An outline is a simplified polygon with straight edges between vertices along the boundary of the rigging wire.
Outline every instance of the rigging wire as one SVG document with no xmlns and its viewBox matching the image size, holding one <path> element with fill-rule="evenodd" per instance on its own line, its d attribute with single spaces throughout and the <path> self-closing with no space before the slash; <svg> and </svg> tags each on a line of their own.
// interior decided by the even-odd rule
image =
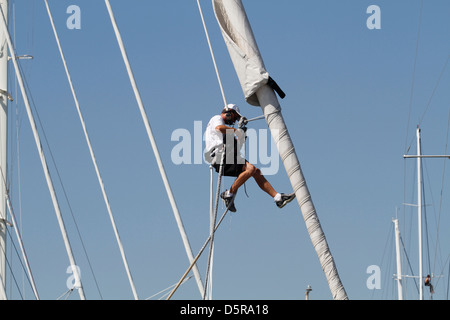
<svg viewBox="0 0 450 320">
<path fill-rule="evenodd" d="M 65 297 L 64 300 L 68 300 L 68 299 L 72 293 L 74 289 L 75 288 L 73 288 L 69 289 L 69 290 L 65 292 L 56 299 L 56 300 L 60 300 L 64 297 Z"/>
<path fill-rule="evenodd" d="M 115 221 L 109 201 L 106 192 L 105 188 L 95 156 L 89 136 L 87 130 L 83 115 L 82 115 L 80 106 L 74 87 L 69 71 L 59 38 L 47 0 L 45 0 L 45 4 L 58 47 L 60 54 L 71 90 L 75 104 L 80 120 L 82 126 L 86 141 L 88 145 L 91 157 L 97 176 L 104 200 L 113 228 L 116 239 L 126 271 L 135 300 L 139 300 L 134 283 L 128 263 L 126 258 L 125 253 Z"/>
<path fill-rule="evenodd" d="M 410 187 L 411 188 L 409 197 L 410 201 L 408 205 L 406 202 L 406 185 L 407 187 L 406 178 L 407 175 L 405 171 L 404 176 L 405 181 L 404 184 L 404 211 L 403 221 L 406 221 L 403 225 L 404 232 L 401 233 L 405 235 L 406 242 L 411 243 L 412 234 L 413 234 L 412 230 L 413 224 L 409 217 L 413 216 L 413 208 L 418 206 L 413 204 L 417 190 L 415 190 L 416 186 L 412 183 Z M 413 169 L 412 180 L 414 182 L 417 178 L 417 163 L 418 162 L 414 161 L 412 171 Z M 405 253 L 410 254 L 411 248 L 405 249 Z M 406 206 L 408 206 L 408 217 L 406 214 Z M 404 162 L 404 168 L 406 172 L 406 162 Z"/>
<path fill-rule="evenodd" d="M 190 262 L 194 260 L 192 250 L 186 233 L 181 218 L 165 169 L 156 143 L 142 99 L 135 79 L 121 35 L 109 0 L 105 0 L 105 3 L 114 31 L 130 81 L 148 136 L 152 147 L 168 198 L 171 205 L 184 246 L 187 255 Z M 200 294 L 203 295 L 203 288 L 201 278 L 197 266 L 194 266 L 194 273 Z"/>
<path fill-rule="evenodd" d="M 450 253 L 447 257 L 447 258 L 441 269 L 441 270 L 438 274 L 437 280 L 434 285 L 433 285 L 435 289 L 437 288 L 440 282 L 440 279 L 443 278 L 444 269 L 445 269 L 450 260 Z M 445 284 L 444 282 L 444 286 L 445 288 Z M 448 291 L 448 288 L 447 289 Z M 448 300 L 448 297 L 447 298 Z"/>
<path fill-rule="evenodd" d="M 386 243 L 385 243 L 383 252 L 381 257 L 381 261 L 380 265 L 383 266 L 384 266 L 384 261 L 387 249 L 389 244 L 391 244 L 391 243 L 393 236 L 392 237 L 393 228 L 390 227 L 389 229 L 389 233 L 387 237 L 386 238 Z M 371 299 L 373 299 L 376 290 L 372 290 L 372 295 Z"/>
<path fill-rule="evenodd" d="M 441 248 L 438 233 L 440 222 L 440 217 L 441 209 L 440 207 L 438 213 L 439 217 L 436 221 L 436 213 L 434 209 L 434 214 L 436 226 L 436 239 L 433 263 L 433 267 L 431 264 L 431 257 L 430 242 L 428 234 L 429 231 L 426 207 L 424 212 L 426 236 L 427 244 L 428 262 L 428 266 L 429 270 L 428 274 L 436 274 L 435 271 L 437 267 L 436 262 L 438 254 L 440 258 L 439 262 L 442 263 L 442 252 L 437 250 Z M 443 184 L 442 184 L 441 188 L 440 197 L 441 197 L 440 201 L 442 206 Z M 427 174 L 428 181 L 428 185 L 431 185 L 429 174 Z M 433 198 L 433 194 L 431 188 L 430 189 L 431 197 Z M 434 205 L 435 201 L 433 199 L 432 202 Z M 444 170 L 445 168 L 445 161 L 444 159 Z M 425 198 L 425 191 L 424 194 L 424 200 Z"/>
<path fill-rule="evenodd" d="M 417 291 L 417 294 L 419 291 L 419 286 L 418 286 L 416 278 L 414 277 L 414 273 L 409 257 L 407 252 L 406 249 L 405 245 L 403 241 L 403 239 L 400 235 L 400 239 L 404 252 L 405 256 L 407 260 L 408 265 L 411 273 L 413 277 L 414 283 L 416 287 Z"/>
<path fill-rule="evenodd" d="M 38 301 L 39 297 L 37 290 L 34 279 L 29 262 L 23 243 L 22 237 L 18 228 L 18 223 L 11 204 L 11 198 L 10 200 L 9 190 L 7 186 L 6 178 L 3 172 L 0 167 L 0 172 L 3 184 L 5 188 L 6 192 L 5 196 L 6 204 L 9 210 L 9 214 L 11 218 L 12 222 L 20 248 L 22 253 L 22 257 L 26 265 L 26 268 L 24 268 L 22 263 L 23 270 L 27 270 L 27 277 L 28 277 L 35 296 Z M 9 230 L 5 224 L 5 228 L 9 233 Z M 6 205 L 5 208 L 6 210 Z"/>
<path fill-rule="evenodd" d="M 217 216 L 218 202 L 220 190 L 221 178 L 221 172 L 219 172 L 219 176 L 217 185 L 216 200 L 215 209 L 210 226 L 210 238 L 211 236 L 209 255 L 208 259 L 203 298 L 205 300 L 207 295 L 208 281 L 210 274 L 212 271 L 213 258 L 214 240 L 214 227 L 216 222 Z M 197 4 L 199 11 L 200 16 L 204 30 L 210 53 L 211 57 L 214 67 L 219 86 L 222 96 L 223 101 L 225 108 L 228 104 L 223 87 L 214 52 L 209 35 L 208 29 L 206 25 L 202 8 L 199 0 L 197 0 Z M 212 295 L 212 284 L 210 284 L 210 295 Z"/>
<path fill-rule="evenodd" d="M 46 145 L 57 176 L 65 199 L 66 200 L 71 217 L 74 223 L 75 229 L 77 232 L 77 234 L 89 267 L 95 283 L 100 297 L 102 296 L 95 273 L 92 266 L 87 250 L 82 237 L 80 229 L 78 225 L 77 220 L 71 206 L 68 195 L 64 186 L 63 180 L 60 173 L 48 139 L 34 99 L 33 95 L 26 78 L 24 78 L 23 81 L 30 99 L 31 105 L 32 106 L 37 119 Z M 20 70 L 23 74 L 22 66 L 18 64 Z"/>
<path fill-rule="evenodd" d="M 13 268 L 10 262 L 11 262 L 12 258 L 9 260 L 6 256 L 5 248 L 1 247 L 2 251 L 2 252 L 5 257 L 6 262 L 10 271 L 11 277 L 13 281 L 11 281 L 15 284 L 19 294 L 20 296 L 23 301 L 24 297 L 14 273 Z M 9 237 L 11 241 L 10 240 L 11 245 L 19 259 L 20 263 L 22 266 L 23 270 L 25 270 L 25 267 L 24 267 L 19 254 L 17 248 L 12 240 L 12 238 L 11 234 L 8 229 L 6 229 Z M 27 279 L 29 280 L 28 276 Z"/>
<path fill-rule="evenodd" d="M 450 54 L 449 54 L 443 66 L 439 76 L 433 89 L 431 94 L 424 111 L 423 112 L 420 118 L 419 117 L 418 126 L 420 127 L 431 104 L 433 98 L 436 93 L 439 86 L 447 68 L 448 64 L 450 60 Z M 412 144 L 412 141 L 414 141 L 414 136 L 412 136 L 407 148 L 405 146 L 405 149 L 409 150 Z M 409 123 L 408 121 L 408 125 L 409 127 Z"/>
<path fill-rule="evenodd" d="M 15 217 L 14 211 L 12 207 L 11 201 L 9 197 L 9 192 L 7 195 L 7 199 L 6 199 L 12 221 L 19 244 L 22 253 L 22 257 L 27 268 L 23 267 L 23 262 L 22 265 L 22 269 L 28 273 L 24 273 L 23 277 L 27 277 L 29 281 L 36 299 L 39 300 L 39 295 L 36 286 L 32 271 L 30 265 L 23 243 L 22 237 L 17 225 L 17 221 Z"/>
<path fill-rule="evenodd" d="M 413 68 L 413 72 L 411 86 L 410 94 L 409 109 L 408 120 L 406 130 L 405 151 L 406 149 L 405 154 L 407 154 L 409 149 L 408 144 L 407 146 L 411 114 L 415 83 L 415 79 L 417 62 L 419 44 L 421 29 L 422 20 L 423 6 L 423 0 L 421 0 L 420 9 L 419 21 L 418 26 L 416 42 L 415 55 Z"/>
<path fill-rule="evenodd" d="M 431 104 L 431 102 L 435 94 L 447 67 L 448 63 L 450 59 L 450 53 L 447 57 L 446 61 L 441 71 L 437 81 L 434 87 L 431 95 L 428 102 L 426 107 L 419 121 L 419 126 L 420 126 Z"/>
<path fill-rule="evenodd" d="M 439 241 L 440 224 L 442 208 L 443 195 L 445 178 L 446 166 L 447 161 L 444 161 L 443 166 L 442 179 L 441 183 L 440 200 L 438 214 L 437 228 L 436 232 L 436 236 L 437 242 L 436 242 L 434 258 L 433 269 L 434 271 L 436 264 L 436 260 Z M 444 155 L 447 154 L 448 146 L 449 135 L 450 121 L 450 107 L 449 110 L 448 115 L 447 128 L 446 141 L 444 151 Z"/>
<path fill-rule="evenodd" d="M 391 268 L 393 266 L 393 262 L 396 260 L 392 258 L 395 256 L 395 252 L 394 248 L 395 248 L 394 242 L 394 238 L 393 233 L 394 233 L 394 229 L 392 226 L 390 232 L 386 245 L 389 243 L 389 246 L 386 247 L 389 249 L 389 253 L 385 256 L 387 256 L 387 260 L 386 264 L 390 267 L 387 268 Z M 385 288 L 389 288 L 390 284 L 392 284 L 391 277 L 389 277 L 386 273 L 385 280 L 384 279 L 385 283 L 383 286 Z M 388 290 L 384 291 L 386 298 L 388 294 Z M 396 286 L 392 286 L 392 290 L 394 290 Z M 375 291 L 377 290 L 372 290 Z"/>
<path fill-rule="evenodd" d="M 413 98 L 414 93 L 415 81 L 416 70 L 417 64 L 418 50 L 419 46 L 422 20 L 423 4 L 423 0 L 421 0 L 419 13 L 418 26 L 416 40 L 415 54 L 414 59 L 412 76 L 410 92 L 408 114 L 406 130 L 405 139 L 405 149 L 404 154 L 408 154 L 411 147 L 412 141 L 408 145 L 409 135 L 409 130 L 411 118 Z M 406 173 L 407 169 L 406 160 L 404 157 L 403 170 L 404 170 L 403 177 L 403 195 L 404 203 L 406 203 L 407 184 L 406 179 L 407 175 Z M 404 207 L 404 217 L 406 222 L 406 207 Z M 408 233 L 405 232 L 405 234 L 411 235 L 411 224 L 410 229 Z M 406 229 L 406 223 L 405 225 L 405 231 Z"/>
<path fill-rule="evenodd" d="M 33 134 L 38 151 L 44 173 L 52 201 L 63 238 L 68 256 L 71 265 L 76 265 L 72 250 L 64 224 L 52 180 L 48 169 L 45 155 L 42 148 L 40 139 L 30 105 L 22 77 L 21 71 L 16 60 L 17 56 L 14 48 L 12 42 L 3 10 L 0 5 L 0 14 L 1 18 L 0 21 L 12 59 L 21 90 Z M 74 274 L 76 281 L 79 285 L 78 291 L 81 299 L 85 300 L 84 291 L 81 282 L 80 276 L 77 270 L 74 270 Z"/>
<path fill-rule="evenodd" d="M 213 49 L 211 43 L 207 27 L 205 21 L 201 5 L 199 0 L 197 0 L 197 3 L 202 22 L 205 33 L 209 48 L 211 56 L 214 66 L 219 85 L 221 92 L 224 104 L 224 106 L 227 106 L 227 102 L 222 84 L 221 78 L 218 69 Z"/>
</svg>

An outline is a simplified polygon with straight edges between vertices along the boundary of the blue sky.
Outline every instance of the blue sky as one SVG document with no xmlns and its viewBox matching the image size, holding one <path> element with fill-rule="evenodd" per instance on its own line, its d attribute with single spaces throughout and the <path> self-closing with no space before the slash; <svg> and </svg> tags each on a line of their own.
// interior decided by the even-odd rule
<svg viewBox="0 0 450 320">
<path fill-rule="evenodd" d="M 244 3 L 267 69 L 288 96 L 280 103 L 320 220 L 349 299 L 395 299 L 392 219 L 398 210 L 402 233 L 415 274 L 417 270 L 417 214 L 414 208 L 405 208 L 402 203 L 415 203 L 415 161 L 401 157 L 409 147 L 415 152 L 415 128 L 420 122 L 424 154 L 443 154 L 445 150 L 450 102 L 450 66 L 444 67 L 450 53 L 449 2 L 444 0 L 424 1 L 419 38 L 420 1 L 347 0 L 337 1 L 248 0 Z M 143 299 L 177 282 L 188 266 L 188 261 L 103 1 L 49 1 L 103 178 L 139 295 Z M 201 121 L 204 130 L 209 119 L 222 109 L 222 99 L 201 22 L 196 1 L 111 1 L 112 5 L 194 254 L 202 246 L 209 233 L 209 170 L 206 164 L 173 164 L 170 154 L 178 142 L 170 139 L 176 129 L 185 129 L 194 135 L 194 122 Z M 103 299 L 133 299 L 130 289 L 43 2 L 15 0 L 15 38 L 18 54 L 32 54 L 34 60 L 20 61 L 98 283 Z M 214 299 L 303 299 L 306 286 L 312 285 L 311 299 L 331 299 L 331 295 L 296 201 L 280 210 L 266 194 L 262 193 L 252 180 L 247 185 L 248 198 L 241 190 L 236 201 L 238 212 L 227 217 L 216 234 L 214 270 Z M 10 134 L 15 137 L 19 123 L 19 153 L 15 139 L 10 145 L 10 181 L 15 212 L 20 210 L 25 243 L 41 298 L 55 299 L 66 291 L 68 261 L 20 93 L 13 85 L 10 89 L 17 98 L 10 110 Z M 436 285 L 436 299 L 446 299 L 448 274 L 449 239 L 444 230 L 449 224 L 448 172 L 443 172 L 445 160 L 430 159 L 425 161 L 424 178 L 427 183 L 427 215 L 432 272 L 446 275 Z M 247 105 L 213 14 L 210 1 L 201 1 L 228 102 L 237 103 L 248 119 L 260 115 L 260 108 Z M 100 298 L 59 183 L 59 198 L 88 299 Z M 280 170 L 267 178 L 279 192 L 291 192 L 291 185 L 281 165 Z M 66 9 L 71 4 L 81 8 L 81 30 L 68 30 Z M 369 5 L 378 5 L 381 10 L 381 30 L 369 30 L 366 25 Z M 196 284 L 192 279 L 175 294 L 174 299 L 201 299 Z M 369 290 L 367 267 L 378 265 L 381 271 L 381 290 Z M 440 219 L 439 254 L 435 260 L 436 222 Z M 407 280 L 408 298 L 417 298 L 413 280 Z M 250 128 L 264 131 L 266 123 L 255 120 Z M 204 278 L 206 255 L 198 263 Z M 8 289 L 16 299 L 20 298 L 12 282 Z M 233 181 L 227 177 L 221 187 L 228 188 Z M 25 297 L 32 300 L 32 294 L 26 284 Z M 51 164 L 52 175 L 56 181 L 55 165 Z M 15 276 L 22 282 L 21 270 Z"/>
</svg>

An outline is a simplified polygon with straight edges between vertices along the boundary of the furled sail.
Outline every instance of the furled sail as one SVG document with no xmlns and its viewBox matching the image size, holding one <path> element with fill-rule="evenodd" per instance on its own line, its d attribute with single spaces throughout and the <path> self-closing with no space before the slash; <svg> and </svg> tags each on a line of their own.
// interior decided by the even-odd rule
<svg viewBox="0 0 450 320">
<path fill-rule="evenodd" d="M 347 299 L 347 295 L 341 281 L 319 220 L 317 215 L 292 142 L 283 118 L 278 100 L 269 82 L 270 78 L 266 70 L 243 5 L 241 0 L 212 0 L 215 14 L 242 87 L 247 102 L 252 105 L 261 106 L 272 135 L 277 145 L 278 150 L 292 185 L 310 236 L 323 270 L 326 276 L 333 298 L 337 300 Z"/>
<path fill-rule="evenodd" d="M 241 1 L 233 2 L 232 7 L 227 4 L 228 1 L 213 1 L 214 9 L 220 27 L 231 58 L 233 62 L 247 102 L 252 105 L 260 106 L 256 94 L 257 90 L 268 82 L 269 75 L 266 70 L 251 28 Z"/>
</svg>

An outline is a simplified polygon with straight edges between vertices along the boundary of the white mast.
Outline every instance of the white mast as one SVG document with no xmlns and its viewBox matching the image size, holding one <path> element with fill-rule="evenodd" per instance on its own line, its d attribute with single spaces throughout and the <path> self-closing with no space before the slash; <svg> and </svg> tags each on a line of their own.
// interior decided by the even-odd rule
<svg viewBox="0 0 450 320">
<path fill-rule="evenodd" d="M 419 299 L 423 301 L 423 271 L 422 250 L 422 194 L 421 190 L 422 180 L 421 171 L 422 173 L 421 166 L 421 156 L 420 133 L 420 129 L 421 128 L 417 127 L 416 136 L 417 134 L 417 174 L 418 180 L 417 178 L 418 204 L 418 230 L 419 262 Z"/>
<path fill-rule="evenodd" d="M 339 300 L 348 298 L 343 286 L 318 218 L 291 139 L 281 113 L 281 108 L 273 88 L 277 88 L 269 76 L 266 70 L 243 5 L 241 0 L 212 0 L 216 17 L 242 87 L 246 99 L 249 104 L 261 107 L 279 152 L 294 191 L 314 247 L 318 256 L 323 270 L 326 276 L 333 298 Z"/>
<path fill-rule="evenodd" d="M 418 207 L 418 231 L 419 263 L 419 299 L 423 301 L 423 284 L 424 286 L 423 277 L 423 267 L 422 231 L 422 191 L 421 187 L 422 183 L 422 169 L 421 158 L 449 158 L 450 160 L 450 155 L 421 155 L 421 146 L 420 129 L 417 125 L 416 135 L 417 141 L 417 155 L 404 155 L 403 158 L 417 158 L 417 177 Z"/>
<path fill-rule="evenodd" d="M 18 243 L 22 251 L 24 263 L 26 267 L 33 291 L 37 300 L 39 297 L 34 280 L 19 231 L 17 223 L 8 197 L 7 182 L 7 129 L 8 107 L 8 100 L 12 100 L 8 92 L 8 47 L 5 45 L 0 48 L 0 103 L 1 107 L 0 114 L 0 173 L 1 174 L 0 181 L 0 244 L 0 300 L 7 299 L 5 287 L 6 281 L 6 228 L 7 226 L 12 224 L 6 221 L 6 209 L 8 206 L 10 213 L 10 218 L 18 239 Z M 0 3 L 5 16 L 6 24 L 8 24 L 8 0 L 2 0 Z M 0 33 L 0 43 L 6 43 L 6 37 L 5 33 Z"/>
<path fill-rule="evenodd" d="M 396 254 L 397 274 L 398 295 L 398 300 L 403 300 L 402 277 L 402 273 L 401 275 L 402 269 L 401 265 L 400 244 L 400 232 L 399 228 L 398 219 L 394 219 L 393 221 L 395 230 L 395 236 Z"/>
<path fill-rule="evenodd" d="M 7 164 L 7 128 L 8 106 L 8 50 L 6 44 L 6 36 L 5 32 L 0 32 L 0 43 L 2 44 L 0 50 L 0 133 L 0 173 L 3 177 L 0 181 L 0 287 L 0 299 L 6 299 L 5 289 L 6 281 L 6 217 L 6 182 Z M 8 21 L 8 0 L 0 0 L 0 4 L 4 13 L 6 22 Z"/>
</svg>

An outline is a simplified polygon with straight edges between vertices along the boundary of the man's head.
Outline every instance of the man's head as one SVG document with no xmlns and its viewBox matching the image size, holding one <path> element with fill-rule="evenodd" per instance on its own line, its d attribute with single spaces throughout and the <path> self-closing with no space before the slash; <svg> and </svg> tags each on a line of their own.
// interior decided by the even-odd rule
<svg viewBox="0 0 450 320">
<path fill-rule="evenodd" d="M 234 104 L 228 104 L 222 111 L 222 117 L 224 120 L 226 124 L 231 125 L 233 124 L 241 118 L 241 116 L 240 111 L 238 106 Z"/>
</svg>

